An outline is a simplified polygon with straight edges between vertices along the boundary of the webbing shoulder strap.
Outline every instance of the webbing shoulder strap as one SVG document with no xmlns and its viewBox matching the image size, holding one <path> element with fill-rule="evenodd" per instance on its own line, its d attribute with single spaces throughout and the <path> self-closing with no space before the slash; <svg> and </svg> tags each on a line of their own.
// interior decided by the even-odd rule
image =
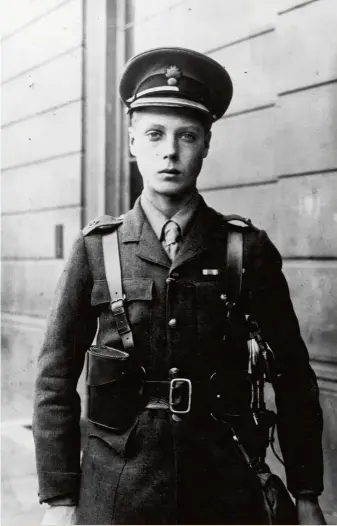
<svg viewBox="0 0 337 526">
<path fill-rule="evenodd" d="M 116 301 L 123 298 L 121 269 L 119 251 L 117 231 L 114 231 L 110 233 L 102 236 L 102 241 L 104 260 L 105 271 L 109 289 L 111 302 Z"/>
<path fill-rule="evenodd" d="M 117 330 L 122 340 L 125 351 L 130 352 L 134 347 L 134 343 L 131 329 L 129 325 L 124 306 L 124 297 L 122 285 L 122 281 L 121 266 L 118 239 L 117 230 L 114 231 L 102 236 L 102 242 L 106 277 L 110 294 L 110 305 L 112 313 L 116 322 Z"/>
<path fill-rule="evenodd" d="M 243 256 L 243 232 L 229 230 L 227 238 L 227 250 L 226 267 L 228 275 L 228 296 L 231 302 L 236 303 L 240 296 L 242 286 Z"/>
</svg>

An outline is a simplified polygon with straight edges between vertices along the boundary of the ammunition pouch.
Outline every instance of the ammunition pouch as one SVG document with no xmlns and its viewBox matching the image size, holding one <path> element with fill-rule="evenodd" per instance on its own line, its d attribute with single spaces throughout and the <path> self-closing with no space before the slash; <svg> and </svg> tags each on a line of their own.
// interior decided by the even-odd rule
<svg viewBox="0 0 337 526">
<path fill-rule="evenodd" d="M 142 397 L 145 374 L 144 369 L 133 361 L 128 353 L 117 349 L 105 346 L 92 346 L 87 352 L 87 375 L 88 397 L 88 420 L 97 425 L 116 431 L 122 431 L 130 427 L 136 417 L 142 402 Z"/>
</svg>

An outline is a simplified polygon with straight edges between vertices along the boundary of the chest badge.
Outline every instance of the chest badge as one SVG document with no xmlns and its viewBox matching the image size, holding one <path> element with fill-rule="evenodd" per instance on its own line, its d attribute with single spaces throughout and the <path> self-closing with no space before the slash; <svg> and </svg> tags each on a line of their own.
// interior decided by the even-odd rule
<svg viewBox="0 0 337 526">
<path fill-rule="evenodd" d="M 202 275 L 207 276 L 214 276 L 219 275 L 220 271 L 219 269 L 202 269 Z"/>
</svg>

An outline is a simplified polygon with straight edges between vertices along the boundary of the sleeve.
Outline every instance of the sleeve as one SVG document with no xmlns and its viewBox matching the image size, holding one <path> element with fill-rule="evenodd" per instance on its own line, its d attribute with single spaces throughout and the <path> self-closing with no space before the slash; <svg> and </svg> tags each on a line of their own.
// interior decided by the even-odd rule
<svg viewBox="0 0 337 526">
<path fill-rule="evenodd" d="M 290 297 L 288 285 L 282 271 L 282 263 L 281 256 L 264 231 L 260 231 L 254 250 L 251 278 L 252 286 L 252 313 L 260 324 L 263 334 L 275 355 L 274 372 L 274 386 L 277 411 L 277 425 L 279 441 L 285 464 L 288 489 L 295 496 L 304 492 L 319 494 L 323 491 L 323 463 L 321 442 L 323 423 L 322 412 L 319 401 L 319 391 L 315 374 L 310 365 L 308 351 L 302 339 L 298 322 Z"/>
<path fill-rule="evenodd" d="M 34 405 L 33 426 L 36 454 L 36 460 L 39 483 L 39 493 L 40 503 L 54 498 L 67 496 L 77 503 L 80 478 L 80 398 L 76 390 L 79 377 L 83 368 L 86 349 L 90 346 L 96 331 L 96 317 L 90 301 L 92 285 L 92 279 L 87 260 L 86 251 L 82 234 L 80 234 L 74 244 L 69 258 L 57 287 L 52 307 L 47 320 L 47 328 L 38 361 Z"/>
</svg>

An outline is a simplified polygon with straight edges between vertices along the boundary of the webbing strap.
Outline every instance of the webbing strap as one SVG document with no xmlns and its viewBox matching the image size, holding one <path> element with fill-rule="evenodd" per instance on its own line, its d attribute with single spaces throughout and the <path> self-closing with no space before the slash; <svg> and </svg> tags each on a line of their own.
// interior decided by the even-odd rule
<svg viewBox="0 0 337 526">
<path fill-rule="evenodd" d="M 240 296 L 242 284 L 242 273 L 243 251 L 243 236 L 242 232 L 232 231 L 228 231 L 227 244 L 227 258 L 226 265 L 228 276 L 228 296 L 231 302 L 236 303 Z"/>
<path fill-rule="evenodd" d="M 117 330 L 122 340 L 123 346 L 125 351 L 131 351 L 134 347 L 134 343 L 131 329 L 129 325 L 124 306 L 124 296 L 122 286 L 122 279 L 117 230 L 106 235 L 102 236 L 102 242 L 106 277 L 110 294 L 110 307 L 116 323 Z"/>
</svg>

